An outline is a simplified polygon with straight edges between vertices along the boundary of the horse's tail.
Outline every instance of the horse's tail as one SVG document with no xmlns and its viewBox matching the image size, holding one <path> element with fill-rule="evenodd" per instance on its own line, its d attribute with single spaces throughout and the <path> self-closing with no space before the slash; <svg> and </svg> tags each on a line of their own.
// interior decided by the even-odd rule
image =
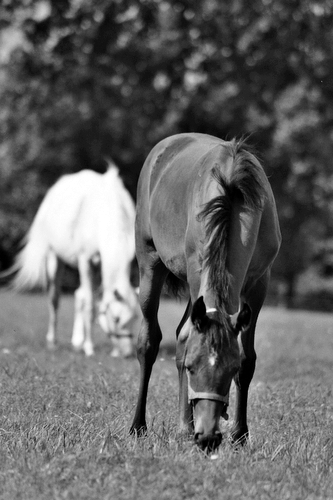
<svg viewBox="0 0 333 500">
<path fill-rule="evenodd" d="M 9 271 L 16 273 L 10 285 L 17 291 L 25 291 L 37 288 L 45 289 L 47 286 L 47 265 L 48 245 L 37 217 L 34 221 L 32 226 L 25 239 L 25 245 L 17 256 L 13 265 Z"/>
<path fill-rule="evenodd" d="M 206 247 L 205 262 L 209 270 L 209 279 L 210 285 L 216 292 L 221 301 L 227 296 L 231 278 L 227 268 L 228 237 L 230 232 L 231 216 L 234 203 L 238 200 L 246 209 L 262 211 L 266 195 L 263 168 L 254 153 L 250 151 L 243 140 L 233 140 L 228 145 L 228 156 L 232 158 L 233 164 L 228 178 L 220 169 L 217 164 L 211 173 L 221 188 L 221 194 L 206 203 L 199 215 L 199 219 L 205 219 L 206 225 L 206 236 L 209 243 Z"/>
</svg>

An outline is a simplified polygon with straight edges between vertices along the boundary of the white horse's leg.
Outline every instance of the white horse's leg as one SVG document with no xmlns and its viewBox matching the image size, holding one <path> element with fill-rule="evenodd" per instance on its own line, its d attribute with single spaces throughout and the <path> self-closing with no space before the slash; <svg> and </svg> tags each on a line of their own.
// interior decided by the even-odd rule
<svg viewBox="0 0 333 500">
<path fill-rule="evenodd" d="M 84 339 L 82 346 L 83 350 L 88 357 L 94 354 L 94 349 L 92 339 L 92 330 L 94 315 L 93 279 L 93 274 L 90 262 L 85 255 L 80 255 L 78 263 L 78 267 L 80 278 L 80 283 L 81 283 L 79 295 L 82 302 L 83 307 L 81 312 L 78 316 L 78 330 L 80 327 L 80 321 L 83 323 Z"/>
<path fill-rule="evenodd" d="M 48 252 L 46 264 L 47 266 L 48 284 L 48 296 L 49 318 L 48 328 L 46 336 L 47 345 L 49 348 L 53 348 L 55 344 L 56 338 L 57 313 L 58 311 L 62 278 L 63 273 L 64 265 L 57 257 L 53 252 Z"/>
<path fill-rule="evenodd" d="M 84 311 L 85 305 L 85 301 L 84 292 L 80 286 L 75 292 L 74 296 L 75 304 L 74 317 L 74 321 L 72 337 L 71 342 L 74 349 L 79 350 L 83 348 L 85 337 Z"/>
</svg>

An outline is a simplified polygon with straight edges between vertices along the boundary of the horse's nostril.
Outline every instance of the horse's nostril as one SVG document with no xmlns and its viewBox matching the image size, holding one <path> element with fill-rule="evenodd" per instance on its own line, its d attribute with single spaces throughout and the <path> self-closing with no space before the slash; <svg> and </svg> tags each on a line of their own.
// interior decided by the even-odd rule
<svg viewBox="0 0 333 500">
<path fill-rule="evenodd" d="M 197 444 L 200 440 L 200 439 L 203 435 L 203 433 L 198 432 L 197 433 L 196 432 L 194 436 L 194 440 Z"/>
<path fill-rule="evenodd" d="M 204 433 L 198 433 L 200 432 L 195 433 L 194 437 L 195 443 L 203 450 L 207 450 L 205 451 L 210 452 L 216 449 L 221 444 L 222 440 L 222 433 L 216 430 L 214 434 L 210 434 L 204 435 Z"/>
</svg>

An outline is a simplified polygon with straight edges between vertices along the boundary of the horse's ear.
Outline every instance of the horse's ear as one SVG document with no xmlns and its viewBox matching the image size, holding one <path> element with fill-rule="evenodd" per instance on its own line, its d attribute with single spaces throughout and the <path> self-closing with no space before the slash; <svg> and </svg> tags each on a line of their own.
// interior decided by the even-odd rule
<svg viewBox="0 0 333 500">
<path fill-rule="evenodd" d="M 237 336 L 239 332 L 248 326 L 251 320 L 251 316 L 252 314 L 251 309 L 248 304 L 244 303 L 243 307 L 239 313 L 237 318 L 235 328 Z"/>
<path fill-rule="evenodd" d="M 200 331 L 202 331 L 203 327 L 205 324 L 207 320 L 206 311 L 206 307 L 204 301 L 203 296 L 200 296 L 195 302 L 193 305 L 191 316 L 191 320 L 194 326 Z"/>
</svg>

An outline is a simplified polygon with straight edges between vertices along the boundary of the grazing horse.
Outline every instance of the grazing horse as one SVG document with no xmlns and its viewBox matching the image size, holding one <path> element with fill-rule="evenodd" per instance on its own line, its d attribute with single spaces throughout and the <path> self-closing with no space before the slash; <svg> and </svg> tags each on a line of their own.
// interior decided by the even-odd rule
<svg viewBox="0 0 333 500">
<path fill-rule="evenodd" d="M 275 203 L 270 185 L 259 161 L 242 140 L 227 142 L 215 137 L 203 134 L 187 133 L 166 138 L 154 147 L 147 158 L 141 172 L 138 185 L 136 228 L 136 249 L 140 275 L 140 290 L 139 299 L 143 317 L 137 348 L 141 372 L 138 401 L 131 431 L 140 435 L 147 431 L 145 413 L 149 380 L 162 336 L 157 317 L 161 290 L 165 281 L 175 289 L 183 283 L 188 285 L 190 297 L 185 313 L 177 329 L 176 359 L 179 376 L 179 421 L 181 431 L 194 432 L 195 442 L 203 449 L 214 450 L 223 439 L 218 424 L 221 416 L 227 418 L 230 386 L 233 378 L 236 385 L 236 410 L 232 437 L 235 442 L 244 442 L 248 434 L 247 417 L 248 388 L 254 373 L 256 358 L 254 339 L 257 318 L 265 297 L 272 264 L 277 254 L 281 239 Z"/>
<path fill-rule="evenodd" d="M 26 244 L 17 258 L 13 268 L 18 271 L 13 281 L 14 288 L 19 291 L 32 289 L 38 286 L 48 288 L 49 302 L 49 323 L 46 337 L 49 348 L 55 344 L 57 315 L 63 271 L 66 264 L 79 270 L 80 286 L 75 293 L 75 311 L 72 342 L 74 348 L 83 350 L 88 357 L 93 354 L 92 328 L 94 317 L 95 294 L 93 284 L 95 267 L 100 266 L 102 295 L 98 313 L 100 325 L 113 339 L 113 355 L 130 356 L 133 352 L 132 326 L 137 314 L 137 296 L 130 282 L 130 267 L 135 255 L 134 231 L 135 209 L 133 201 L 118 174 L 118 169 L 112 164 L 104 175 L 88 170 L 62 176 L 45 196 L 26 238 Z"/>
</svg>

